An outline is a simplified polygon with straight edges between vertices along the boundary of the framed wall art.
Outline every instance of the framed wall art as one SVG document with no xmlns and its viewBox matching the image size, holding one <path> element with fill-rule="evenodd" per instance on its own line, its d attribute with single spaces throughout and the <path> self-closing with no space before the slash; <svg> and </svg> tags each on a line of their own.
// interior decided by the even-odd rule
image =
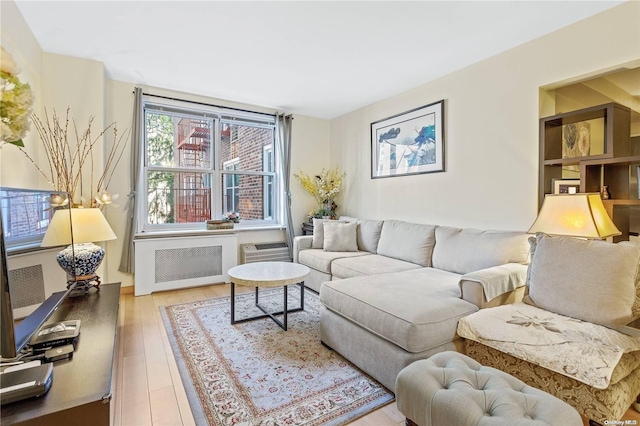
<svg viewBox="0 0 640 426">
<path fill-rule="evenodd" d="M 574 194 L 580 192 L 580 179 L 552 179 L 552 186 L 553 194 Z"/>
<path fill-rule="evenodd" d="M 406 112 L 371 123 L 371 178 L 379 178 L 438 172 L 444 172 L 444 99 Z"/>
</svg>

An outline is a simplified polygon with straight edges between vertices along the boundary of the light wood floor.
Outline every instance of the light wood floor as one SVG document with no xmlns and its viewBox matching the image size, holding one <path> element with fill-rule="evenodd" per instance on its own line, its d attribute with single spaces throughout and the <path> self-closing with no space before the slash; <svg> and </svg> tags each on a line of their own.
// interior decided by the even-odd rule
<svg viewBox="0 0 640 426">
<path fill-rule="evenodd" d="M 195 424 L 160 314 L 158 307 L 168 305 L 230 295 L 230 285 L 226 284 L 172 291 L 137 297 L 132 294 L 122 294 L 120 300 L 119 327 L 116 363 L 116 379 L 114 425 L 121 426 L 165 425 L 169 426 L 190 425 Z M 355 426 L 399 426 L 404 424 L 404 417 L 397 409 L 395 403 L 391 403 L 351 423 Z M 623 420 L 636 420 L 640 426 L 640 414 L 630 408 Z"/>
</svg>

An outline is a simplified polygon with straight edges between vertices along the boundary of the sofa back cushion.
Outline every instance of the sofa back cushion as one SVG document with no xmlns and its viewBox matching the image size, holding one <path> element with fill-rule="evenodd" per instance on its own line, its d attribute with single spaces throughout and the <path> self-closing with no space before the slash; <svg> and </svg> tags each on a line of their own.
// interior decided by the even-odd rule
<svg viewBox="0 0 640 426">
<path fill-rule="evenodd" d="M 538 307 L 563 315 L 606 326 L 613 327 L 631 322 L 637 314 L 639 300 L 637 296 L 638 275 L 640 263 L 640 247 L 634 243 L 624 242 L 615 244 L 597 240 L 582 240 L 570 237 L 553 237 L 538 233 L 535 251 L 530 267 L 529 299 Z"/>
<path fill-rule="evenodd" d="M 358 233 L 357 237 L 358 247 L 361 250 L 370 252 L 375 254 L 377 252 L 383 224 L 383 221 L 375 220 L 360 220 L 358 223 Z"/>
<path fill-rule="evenodd" d="M 508 263 L 519 263 L 526 264 L 529 259 L 529 250 L 528 235 L 522 232 L 486 231 L 439 226 L 435 233 L 436 244 L 433 253 L 433 267 L 439 269 L 460 274 L 464 274 Z"/>
<path fill-rule="evenodd" d="M 377 220 L 360 219 L 346 216 L 341 216 L 340 219 L 347 222 L 357 222 L 357 242 L 358 250 L 365 251 L 375 254 L 377 253 L 377 249 L 382 229 L 383 221 Z"/>
<path fill-rule="evenodd" d="M 395 220 L 385 220 L 382 226 L 379 242 L 377 248 L 377 254 L 414 263 L 423 266 L 428 267 L 432 265 L 431 259 L 435 242 L 435 233 L 436 227 L 432 225 L 428 225 L 418 224 Z"/>
</svg>

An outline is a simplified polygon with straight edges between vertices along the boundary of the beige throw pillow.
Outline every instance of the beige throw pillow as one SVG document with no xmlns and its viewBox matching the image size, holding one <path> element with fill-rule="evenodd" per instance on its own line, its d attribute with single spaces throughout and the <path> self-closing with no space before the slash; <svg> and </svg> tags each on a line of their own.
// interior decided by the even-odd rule
<svg viewBox="0 0 640 426">
<path fill-rule="evenodd" d="M 324 251 L 335 252 L 351 252 L 358 251 L 357 242 L 357 223 L 342 223 L 334 221 L 324 223 L 324 243 L 323 247 Z"/>
<path fill-rule="evenodd" d="M 313 227 L 314 225 L 313 231 L 312 248 L 317 249 L 323 249 L 324 243 L 324 223 L 329 222 L 336 222 L 345 223 L 341 220 L 337 221 L 329 219 L 323 219 L 313 218 Z"/>
<path fill-rule="evenodd" d="M 556 237 L 540 234 L 536 236 L 535 252 L 530 267 L 529 297 L 534 304 L 544 309 L 560 314 L 610 327 L 626 324 L 633 319 L 633 310 L 636 299 L 636 288 L 638 269 L 640 262 L 640 247 L 634 243 L 624 242 L 614 244 L 603 241 L 583 240 L 570 237 Z"/>
</svg>

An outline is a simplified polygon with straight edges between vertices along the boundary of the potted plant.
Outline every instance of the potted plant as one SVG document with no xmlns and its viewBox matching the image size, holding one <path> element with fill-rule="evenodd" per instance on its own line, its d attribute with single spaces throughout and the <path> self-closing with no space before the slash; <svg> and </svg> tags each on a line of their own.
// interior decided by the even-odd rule
<svg viewBox="0 0 640 426">
<path fill-rule="evenodd" d="M 340 173 L 338 166 L 333 169 L 327 170 L 323 168 L 320 174 L 312 177 L 300 171 L 294 176 L 307 192 L 313 196 L 318 206 L 317 210 L 312 210 L 309 214 L 309 219 L 318 218 L 329 218 L 334 219 L 337 217 L 336 212 L 337 206 L 334 200 L 340 191 L 346 173 Z"/>
</svg>

